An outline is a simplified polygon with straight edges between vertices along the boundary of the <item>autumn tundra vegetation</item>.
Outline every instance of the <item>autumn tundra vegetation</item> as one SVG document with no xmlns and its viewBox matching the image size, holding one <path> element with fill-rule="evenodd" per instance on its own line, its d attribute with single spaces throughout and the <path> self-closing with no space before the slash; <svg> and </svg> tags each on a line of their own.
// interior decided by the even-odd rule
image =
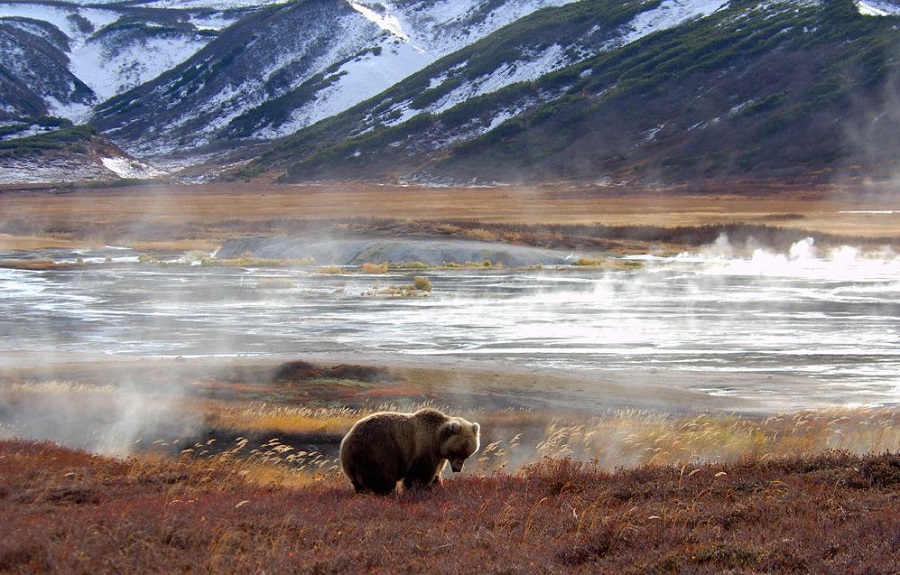
<svg viewBox="0 0 900 575">
<path fill-rule="evenodd" d="M 150 440 L 128 457 L 106 457 L 49 443 L 9 439 L 0 441 L 0 573 L 415 573 L 782 573 L 889 574 L 900 570 L 900 428 L 896 409 L 835 409 L 765 416 L 670 415 L 625 409 L 605 415 L 519 410 L 466 410 L 466 415 L 482 422 L 483 447 L 467 461 L 465 470 L 430 488 L 400 489 L 387 497 L 357 494 L 341 471 L 334 444 L 361 416 L 382 409 L 409 409 L 410 390 L 395 389 L 394 403 L 349 408 L 321 406 L 313 394 L 307 405 L 249 400 L 234 381 L 233 395 L 219 394 L 190 407 L 204 409 L 203 427 L 190 446 Z M 321 366 L 296 361 L 282 367 L 280 377 L 311 380 L 331 376 L 369 384 L 369 390 L 385 389 L 382 372 L 357 366 Z M 67 393 L 58 381 L 51 386 L 19 384 L 19 401 L 31 393 Z M 312 385 L 322 399 L 334 399 L 333 391 Z M 97 401 L 111 389 L 93 390 Z M 320 452 L 307 446 L 318 440 Z"/>
<path fill-rule="evenodd" d="M 479 402 L 499 389 L 515 390 L 516 374 L 477 373 L 491 385 L 468 402 L 448 393 L 458 375 L 430 368 L 288 361 L 275 366 L 237 366 L 227 372 L 179 360 L 164 368 L 138 359 L 117 370 L 115 362 L 60 359 L 56 371 L 15 359 L 0 370 L 0 573 L 117 574 L 176 573 L 563 573 L 900 574 L 900 413 L 895 407 L 822 409 L 782 413 L 710 413 L 661 405 L 659 411 L 610 406 L 608 410 L 522 408 Z M 327 230 L 390 235 L 441 234 L 548 247 L 622 253 L 636 249 L 674 251 L 714 240 L 723 230 L 783 243 L 812 234 L 822 243 L 839 243 L 864 228 L 865 240 L 878 247 L 897 238 L 896 219 L 881 215 L 837 215 L 854 210 L 854 198 L 704 196 L 674 195 L 664 214 L 647 209 L 649 198 L 579 190 L 533 192 L 530 216 L 504 200 L 508 190 L 394 191 L 402 201 L 384 201 L 382 189 L 347 189 L 341 198 L 278 188 L 279 200 L 260 204 L 257 197 L 232 190 L 182 192 L 179 211 L 159 208 L 145 195 L 89 189 L 78 204 L 64 201 L 69 194 L 0 193 L 2 211 L 19 215 L 2 223 L 0 239 L 8 250 L 109 243 L 154 252 L 204 250 L 235 234 L 304 232 L 348 206 L 387 219 L 330 219 Z M 398 490 L 385 497 L 357 493 L 341 471 L 337 446 L 355 422 L 376 411 L 413 411 L 434 407 L 480 423 L 481 449 L 438 487 Z M 125 379 L 144 383 L 155 392 L 137 396 L 149 412 L 159 400 L 168 419 L 118 445 L 87 442 L 67 448 L 52 440 L 24 440 L 34 423 L 15 420 L 29 406 L 50 406 L 42 421 L 52 423 L 60 406 L 78 414 L 76 423 L 113 423 L 111 411 L 133 392 L 120 386 Z M 508 217 L 492 223 L 462 210 L 474 206 Z M 577 214 L 603 214 L 604 224 L 576 221 Z M 129 221 L 131 203 L 143 211 L 143 226 Z M 427 272 L 410 289 L 428 293 Z M 287 206 L 310 220 L 283 218 Z M 441 221 L 421 221 L 425 212 L 443 215 Z M 53 262 L 27 261 L 35 269 Z M 374 264 L 361 273 L 383 273 Z"/>
<path fill-rule="evenodd" d="M 260 463 L 225 455 L 209 458 L 186 456 L 175 460 L 161 457 L 105 458 L 48 444 L 0 440 L 0 494 L 4 537 L 0 541 L 0 571 L 7 573 L 418 573 L 793 573 L 888 574 L 900 571 L 898 516 L 900 456 L 887 454 L 859 456 L 843 451 L 718 463 L 648 464 L 608 472 L 590 461 L 545 457 L 512 472 L 473 473 L 445 482 L 442 487 L 399 492 L 390 498 L 356 494 L 331 468 L 305 473 L 303 484 L 287 485 L 258 471 Z"/>
</svg>

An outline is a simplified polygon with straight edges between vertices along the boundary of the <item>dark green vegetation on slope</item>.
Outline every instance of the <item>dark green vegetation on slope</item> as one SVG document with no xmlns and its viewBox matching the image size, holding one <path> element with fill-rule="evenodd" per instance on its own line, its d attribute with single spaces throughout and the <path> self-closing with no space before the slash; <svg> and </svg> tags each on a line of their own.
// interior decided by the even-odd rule
<svg viewBox="0 0 900 575">
<path fill-rule="evenodd" d="M 334 30 L 317 24 L 321 22 L 338 22 L 341 16 L 354 11 L 347 3 L 334 0 L 318 0 L 313 2 L 290 2 L 263 7 L 222 31 L 217 41 L 209 44 L 185 61 L 152 81 L 112 98 L 99 106 L 95 120 L 102 129 L 115 131 L 123 138 L 139 142 L 146 131 L 166 130 L 179 134 L 179 142 L 188 149 L 191 140 L 234 110 L 220 107 L 215 103 L 222 95 L 252 78 L 272 57 L 279 57 L 281 47 L 290 46 L 301 56 L 275 73 L 261 79 L 253 97 L 259 102 L 245 113 L 235 116 L 228 125 L 226 141 L 217 142 L 220 146 L 241 148 L 242 140 L 262 126 L 279 125 L 289 119 L 293 108 L 314 97 L 316 92 L 334 81 L 337 70 L 345 61 L 337 62 L 322 73 L 314 73 L 318 53 L 315 49 L 307 53 L 297 47 L 306 44 L 326 46 Z M 185 123 L 171 126 L 173 114 L 186 118 Z M 298 78 L 308 78 L 291 90 L 286 91 Z"/>
<path fill-rule="evenodd" d="M 743 177 L 831 178 L 861 174 L 889 175 L 897 166 L 896 151 L 900 146 L 900 106 L 895 106 L 900 38 L 897 17 L 862 17 L 851 0 L 826 0 L 820 4 L 733 2 L 719 12 L 617 48 L 601 49 L 621 23 L 628 21 L 640 4 L 603 1 L 577 3 L 538 12 L 439 62 L 356 108 L 306 129 L 276 145 L 250 170 L 287 169 L 286 180 L 348 177 L 418 179 L 428 181 L 598 180 L 603 178 L 648 183 Z M 536 52 L 554 42 L 572 45 L 589 30 L 594 32 L 578 48 L 594 54 L 535 81 L 515 84 L 495 93 L 478 96 L 435 115 L 427 107 L 462 83 L 499 68 L 518 54 Z M 511 110 L 523 111 L 490 131 L 484 131 L 492 118 Z M 390 125 L 401 109 L 423 111 L 401 124 Z M 449 73 L 450 80 L 428 90 L 430 79 Z"/>
<path fill-rule="evenodd" d="M 66 152 L 74 154 L 87 154 L 90 150 L 90 145 L 97 135 L 96 129 L 88 125 L 73 126 L 69 121 L 52 118 L 40 118 L 34 121 L 33 125 L 46 130 L 29 136 L 0 141 L 0 157 L 16 157 L 45 154 L 53 152 L 61 153 Z M 24 124 L 6 126 L 6 130 L 0 130 L 0 135 L 5 131 L 13 131 L 20 127 L 26 129 L 31 127 Z"/>
</svg>

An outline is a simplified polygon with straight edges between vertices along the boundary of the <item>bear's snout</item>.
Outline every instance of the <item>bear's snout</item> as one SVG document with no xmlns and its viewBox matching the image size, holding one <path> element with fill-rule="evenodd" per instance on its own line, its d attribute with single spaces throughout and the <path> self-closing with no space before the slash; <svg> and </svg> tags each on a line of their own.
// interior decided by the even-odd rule
<svg viewBox="0 0 900 575">
<path fill-rule="evenodd" d="M 462 471 L 464 463 L 463 461 L 451 461 L 451 467 L 452 471 L 457 473 Z"/>
</svg>

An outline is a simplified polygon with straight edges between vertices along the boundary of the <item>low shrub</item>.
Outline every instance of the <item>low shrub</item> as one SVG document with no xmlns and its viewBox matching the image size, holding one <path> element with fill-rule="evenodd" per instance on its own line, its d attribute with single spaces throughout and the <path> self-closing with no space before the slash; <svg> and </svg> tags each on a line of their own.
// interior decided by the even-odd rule
<svg viewBox="0 0 900 575">
<path fill-rule="evenodd" d="M 384 274 L 388 272 L 388 264 L 386 263 L 377 264 L 371 263 L 364 263 L 362 267 L 362 272 L 369 274 Z"/>
<path fill-rule="evenodd" d="M 312 463 L 302 472 L 287 463 L 301 456 L 282 442 L 270 441 L 250 457 L 239 460 L 232 451 L 207 460 L 188 453 L 176 462 L 147 456 L 115 461 L 42 443 L 0 439 L 0 514 L 4 535 L 0 542 L 0 568 L 4 573 L 79 572 L 124 574 L 174 571 L 230 573 L 266 572 L 327 573 L 409 572 L 452 573 L 745 573 L 890 574 L 900 572 L 896 504 L 898 483 L 860 481 L 862 470 L 893 469 L 896 455 L 854 456 L 834 451 L 812 459 L 794 457 L 781 460 L 698 465 L 687 468 L 647 466 L 604 473 L 592 464 L 550 457 L 512 474 L 456 475 L 437 488 L 398 492 L 391 496 L 355 495 L 350 483 L 333 464 Z"/>
</svg>

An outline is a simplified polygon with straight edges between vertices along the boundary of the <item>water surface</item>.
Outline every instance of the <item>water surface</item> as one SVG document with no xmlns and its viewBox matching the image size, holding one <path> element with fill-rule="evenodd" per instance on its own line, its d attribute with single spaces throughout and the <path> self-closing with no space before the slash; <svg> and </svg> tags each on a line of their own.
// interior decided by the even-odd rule
<svg viewBox="0 0 900 575">
<path fill-rule="evenodd" d="M 0 269 L 0 343 L 7 352 L 69 352 L 140 356 L 297 356 L 319 353 L 381 354 L 452 357 L 564 370 L 649 371 L 712 394 L 796 404 L 893 405 L 900 399 L 900 258 L 890 252 L 865 256 L 850 247 L 821 254 L 809 239 L 782 255 L 760 250 L 737 255 L 723 242 L 702 252 L 674 257 L 634 257 L 637 268 L 613 271 L 568 267 L 538 270 L 434 270 L 380 274 L 322 273 L 318 268 L 245 268 L 141 264 L 128 249 L 53 255 L 57 260 L 76 257 L 95 264 L 82 269 L 39 271 Z M 411 284 L 415 275 L 427 275 L 434 288 L 427 297 L 384 296 L 387 287 Z M 771 384 L 788 376 L 791 386 Z M 708 374 L 722 374 L 720 384 Z M 694 382 L 691 373 L 705 374 Z"/>
</svg>

